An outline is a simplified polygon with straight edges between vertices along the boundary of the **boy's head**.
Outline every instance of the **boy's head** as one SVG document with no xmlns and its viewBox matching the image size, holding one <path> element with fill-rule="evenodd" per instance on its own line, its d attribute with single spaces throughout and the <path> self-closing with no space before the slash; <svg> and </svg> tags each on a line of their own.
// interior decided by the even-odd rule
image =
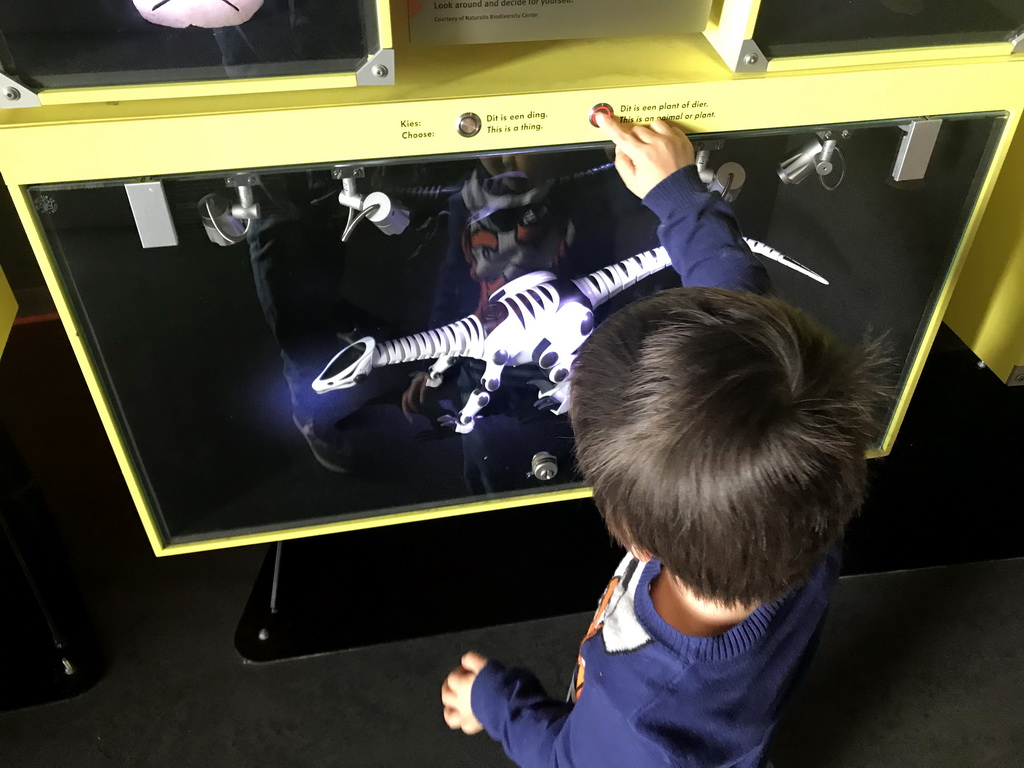
<svg viewBox="0 0 1024 768">
<path fill-rule="evenodd" d="M 583 347 L 574 365 L 570 404 L 579 464 L 612 535 L 624 545 L 650 553 L 699 597 L 720 603 L 748 605 L 772 601 L 806 578 L 861 506 L 866 480 L 865 452 L 880 434 L 873 415 L 879 400 L 878 357 L 872 349 L 849 350 L 801 311 L 776 298 L 709 288 L 682 288 L 662 292 L 627 306 L 600 325 Z"/>
</svg>

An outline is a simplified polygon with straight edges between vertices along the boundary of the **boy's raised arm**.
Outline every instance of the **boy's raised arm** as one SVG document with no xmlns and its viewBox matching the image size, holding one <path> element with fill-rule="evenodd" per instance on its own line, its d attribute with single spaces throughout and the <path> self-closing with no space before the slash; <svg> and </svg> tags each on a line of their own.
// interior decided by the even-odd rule
<svg viewBox="0 0 1024 768">
<path fill-rule="evenodd" d="M 752 254 L 744 241 L 731 207 L 720 196 L 709 193 L 696 170 L 692 144 L 682 130 L 660 119 L 649 125 L 629 125 L 624 127 L 613 117 L 598 112 L 597 123 L 616 146 L 615 165 L 626 187 L 640 198 L 661 220 L 658 234 L 685 286 L 709 286 L 766 293 L 770 286 L 766 271 Z"/>
</svg>

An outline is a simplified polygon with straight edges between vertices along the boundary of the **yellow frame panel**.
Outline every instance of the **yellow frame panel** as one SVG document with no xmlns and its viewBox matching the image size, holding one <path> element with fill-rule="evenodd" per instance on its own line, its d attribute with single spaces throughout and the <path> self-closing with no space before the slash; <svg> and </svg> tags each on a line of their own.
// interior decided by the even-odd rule
<svg viewBox="0 0 1024 768">
<path fill-rule="evenodd" d="M 768 72 L 790 72 L 799 70 L 871 66 L 875 67 L 958 59 L 1009 56 L 1013 47 L 1008 41 L 990 43 L 917 47 L 860 52 L 769 58 Z M 753 40 L 761 0 L 717 0 L 705 35 L 727 65 L 738 61 L 740 50 L 745 41 Z"/>
<path fill-rule="evenodd" d="M 130 104 L 78 105 L 22 116 L 30 110 L 9 110 L 0 148 L 0 170 L 10 185 L 69 182 L 210 171 L 464 152 L 498 151 L 514 147 L 574 144 L 598 140 L 601 134 L 588 123 L 589 110 L 598 102 L 654 106 L 638 114 L 642 120 L 677 112 L 659 110 L 656 105 L 684 100 L 708 105 L 684 123 L 692 134 L 916 117 L 940 114 L 1016 110 L 1024 98 L 1017 95 L 1024 81 L 1023 58 L 998 61 L 944 62 L 900 68 L 804 72 L 784 75 L 738 76 L 718 68 L 716 79 L 644 86 L 591 88 L 475 96 L 450 96 L 447 87 L 412 84 L 386 89 L 392 97 L 377 101 L 359 100 L 366 89 L 338 93 L 357 96 L 352 102 L 324 102 L 316 94 L 290 94 L 282 108 L 270 94 L 236 98 L 229 112 L 219 100 L 164 101 L 145 106 Z M 541 128 L 527 136 L 483 131 L 468 140 L 454 131 L 457 116 L 469 110 L 481 115 L 544 112 Z M 417 132 L 432 134 L 426 138 L 404 139 L 403 120 L 419 121 Z M 210 141 L 212 135 L 231 140 Z"/>
<path fill-rule="evenodd" d="M 282 77 L 249 78 L 234 80 L 219 80 L 80 88 L 46 89 L 38 94 L 43 107 L 94 102 L 113 102 L 244 95 L 279 90 L 290 91 L 355 87 L 357 83 L 355 73 L 341 73 L 337 74 Z"/>
<path fill-rule="evenodd" d="M 326 74 L 217 80 L 158 84 L 111 86 L 92 88 L 71 88 L 43 89 L 38 93 L 42 107 L 95 102 L 119 102 L 123 101 L 228 96 L 263 93 L 277 91 L 300 91 L 357 87 L 356 73 L 352 72 Z M 390 0 L 375 0 L 380 50 L 393 48 L 393 31 L 391 17 Z"/>
<path fill-rule="evenodd" d="M 1024 129 L 1019 126 L 996 183 L 991 200 L 980 223 L 980 230 L 968 255 L 945 319 L 954 332 L 1007 384 L 1015 366 L 1024 365 L 1024 227 L 1024 197 L 1021 184 L 1024 177 Z"/>
<path fill-rule="evenodd" d="M 7 280 L 2 268 L 0 268 L 0 357 L 4 350 L 18 310 L 18 305 L 14 293 Z"/>
<path fill-rule="evenodd" d="M 933 63 L 900 68 L 742 77 L 707 64 L 712 54 L 705 49 L 702 60 L 690 61 L 691 71 L 714 73 L 705 80 L 636 85 L 629 69 L 616 78 L 627 86 L 497 94 L 494 83 L 528 83 L 555 58 L 589 45 L 577 44 L 558 55 L 559 46 L 527 46 L 521 59 L 495 61 L 491 77 L 476 74 L 460 84 L 436 80 L 436 70 L 426 69 L 402 87 L 341 92 L 333 104 L 316 94 L 290 94 L 284 105 L 272 95 L 239 96 L 229 105 L 201 100 L 155 102 L 143 109 L 135 104 L 75 105 L 8 120 L 0 146 L 0 166 L 88 383 L 155 552 L 160 556 L 415 521 L 588 496 L 590 490 L 581 488 L 309 526 L 290 530 L 257 532 L 202 542 L 167 545 L 162 541 L 88 355 L 76 330 L 28 196 L 28 185 L 402 157 L 577 144 L 602 140 L 586 118 L 595 102 L 637 106 L 640 120 L 677 113 L 666 105 L 686 101 L 705 105 L 684 123 L 692 134 L 835 124 L 958 113 L 1007 112 L 1008 122 L 932 318 L 925 329 L 922 350 L 909 370 L 909 380 L 877 456 L 890 451 L 958 275 L 1018 123 L 1024 98 L 1024 60 Z M 543 112 L 539 129 L 526 133 L 485 131 L 467 140 L 454 131 L 455 118 L 467 110 L 486 115 Z M 422 138 L 403 138 L 403 120 L 420 122 L 415 132 L 431 134 Z M 469 83 L 479 84 L 484 95 L 452 95 Z M 210 142 L 209 136 L 231 136 L 232 141 Z M 693 40 L 674 51 L 695 51 Z"/>
</svg>

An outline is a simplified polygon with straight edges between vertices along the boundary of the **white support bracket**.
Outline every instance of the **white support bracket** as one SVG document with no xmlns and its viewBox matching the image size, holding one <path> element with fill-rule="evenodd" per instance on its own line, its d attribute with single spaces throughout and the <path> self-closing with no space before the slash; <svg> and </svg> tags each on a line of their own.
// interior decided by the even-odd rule
<svg viewBox="0 0 1024 768">
<path fill-rule="evenodd" d="M 923 179 L 927 171 L 943 120 L 922 118 L 899 126 L 906 133 L 902 138 L 892 172 L 892 178 L 898 182 Z"/>
</svg>

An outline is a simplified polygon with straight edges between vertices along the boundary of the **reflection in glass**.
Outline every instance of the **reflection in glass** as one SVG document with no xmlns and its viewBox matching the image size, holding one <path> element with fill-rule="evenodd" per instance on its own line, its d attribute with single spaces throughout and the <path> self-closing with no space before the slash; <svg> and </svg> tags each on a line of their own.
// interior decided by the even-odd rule
<svg viewBox="0 0 1024 768">
<path fill-rule="evenodd" d="M 959 45 L 1005 41 L 1024 27 L 1024 0 L 983 0 L 967 3 L 957 0 L 870 0 L 866 2 L 791 0 L 761 0 L 753 39 L 769 58 L 897 49 L 930 46 Z"/>
<path fill-rule="evenodd" d="M 83 87 L 354 71 L 379 47 L 375 0 L 210 0 L 6 0 L 0 4 L 0 64 L 5 73 L 34 88 Z"/>
<path fill-rule="evenodd" d="M 163 179 L 181 245 L 173 248 L 143 250 L 122 184 L 38 187 L 31 192 L 80 329 L 165 539 L 178 542 L 576 487 L 571 432 L 563 412 L 562 376 L 581 338 L 619 306 L 679 282 L 673 269 L 657 269 L 657 220 L 620 182 L 603 147 L 470 158 L 381 162 L 342 170 L 343 179 L 320 167 L 254 173 L 252 206 L 244 206 L 223 175 Z M 806 310 L 848 342 L 885 332 L 894 358 L 893 384 L 905 382 L 958 243 L 1003 119 L 983 115 L 943 120 L 923 180 L 893 182 L 893 162 L 906 132 L 896 122 L 723 137 L 702 147 L 702 179 L 732 195 L 743 234 L 754 240 L 779 295 Z M 822 140 L 836 141 L 844 159 L 816 183 L 783 184 L 779 165 Z M 209 195 L 221 196 L 219 211 L 259 210 L 244 238 L 212 241 L 197 204 Z M 603 303 L 593 300 L 600 285 L 628 284 L 633 269 L 652 272 Z M 402 227 L 375 220 L 382 195 L 403 215 Z M 570 322 L 527 323 L 515 313 L 562 313 Z M 521 334 L 493 347 L 510 317 Z M 473 354 L 446 355 L 457 344 L 479 344 Z M 313 386 L 318 379 L 346 386 Z"/>
</svg>

